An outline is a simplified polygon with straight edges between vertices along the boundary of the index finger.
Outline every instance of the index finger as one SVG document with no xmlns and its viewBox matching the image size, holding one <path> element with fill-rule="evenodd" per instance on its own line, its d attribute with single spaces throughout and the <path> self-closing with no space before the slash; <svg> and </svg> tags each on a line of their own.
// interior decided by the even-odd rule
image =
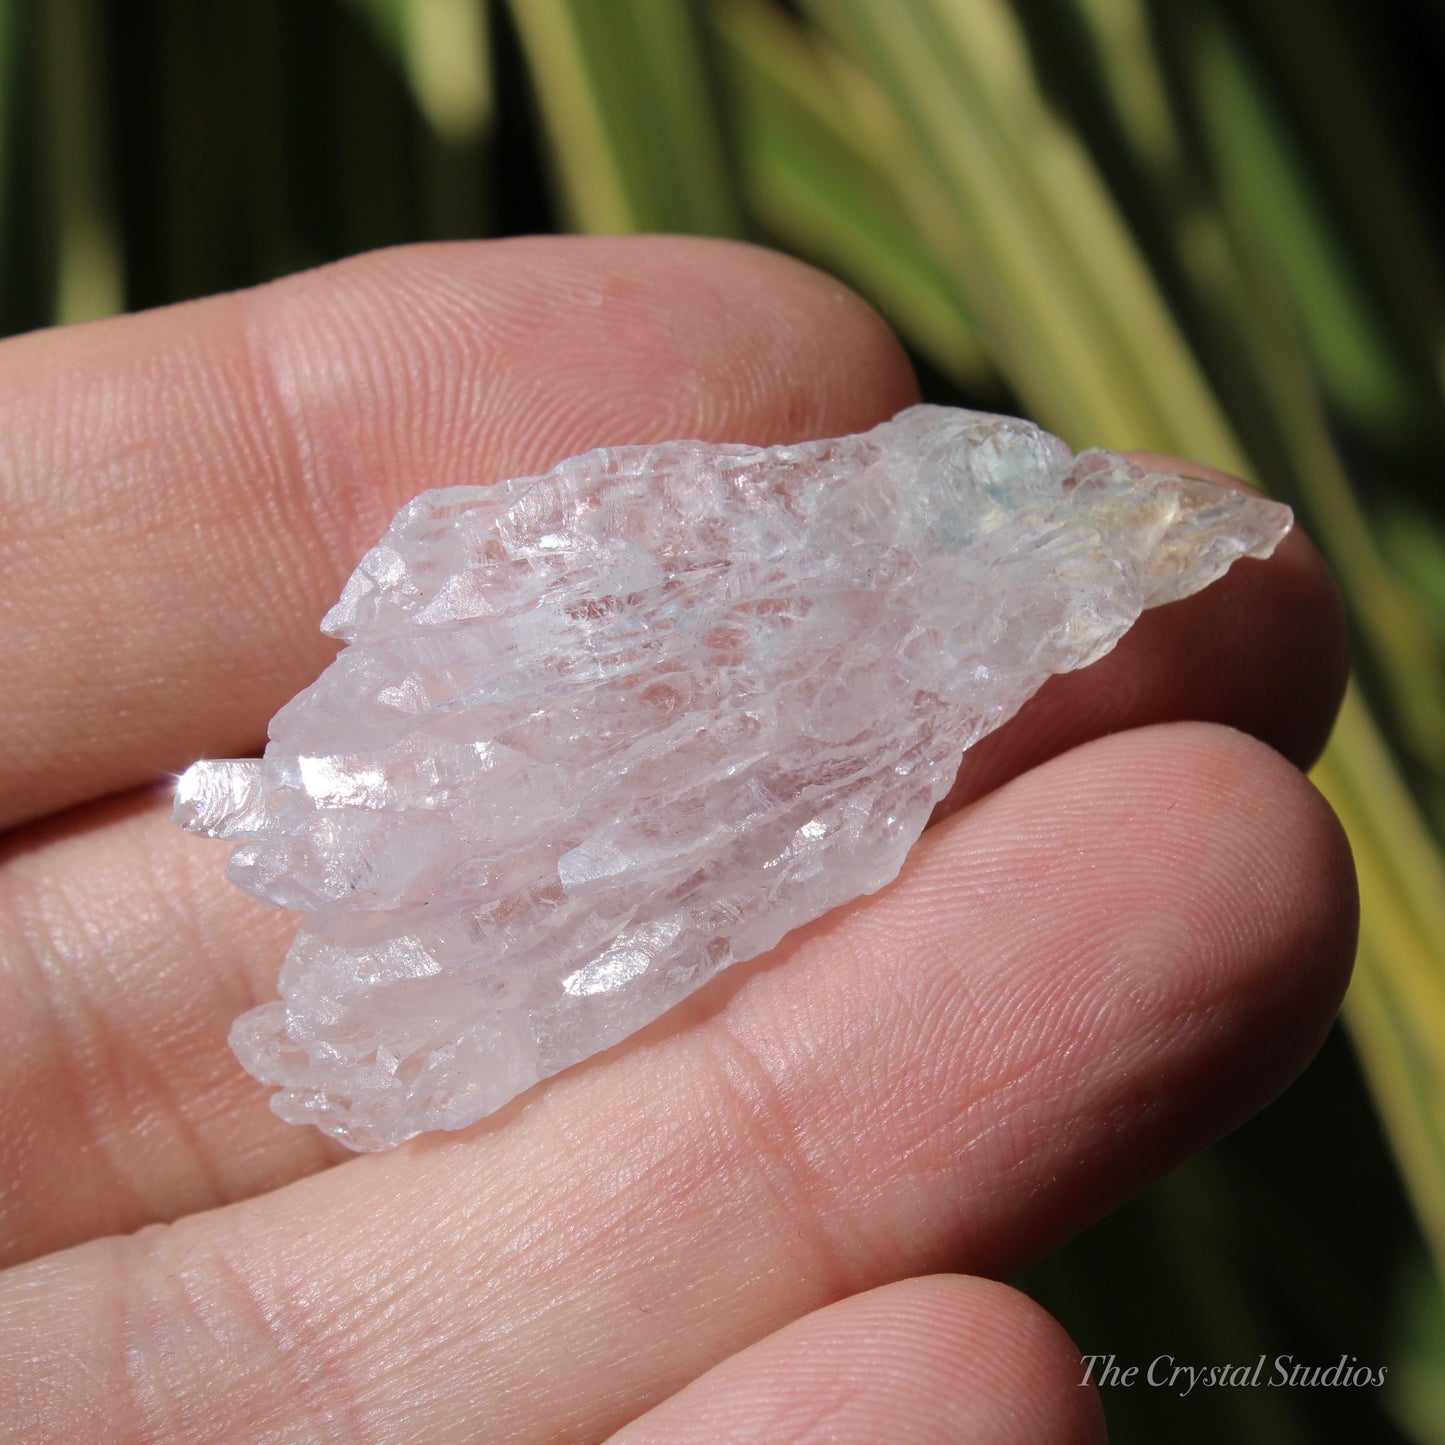
<svg viewBox="0 0 1445 1445">
<path fill-rule="evenodd" d="M 0 651 L 8 747 L 0 753 L 0 827 L 178 770 L 196 756 L 244 753 L 260 744 L 269 715 L 319 671 L 334 647 L 316 628 L 346 576 L 403 500 L 426 488 L 528 475 L 586 447 L 688 436 L 767 443 L 869 427 L 913 400 L 913 382 L 906 358 L 879 318 L 836 282 L 790 259 L 739 244 L 675 237 L 534 239 L 407 248 L 365 256 L 263 288 L 118 320 L 17 338 L 0 345 Z"/>
</svg>

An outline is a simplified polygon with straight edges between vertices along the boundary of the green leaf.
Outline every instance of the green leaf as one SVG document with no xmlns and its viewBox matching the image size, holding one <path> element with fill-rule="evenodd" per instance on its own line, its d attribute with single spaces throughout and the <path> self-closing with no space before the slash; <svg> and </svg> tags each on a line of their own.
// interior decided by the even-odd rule
<svg viewBox="0 0 1445 1445">
<path fill-rule="evenodd" d="M 555 158 L 559 186 L 572 226 L 585 232 L 666 231 L 733 235 L 741 232 L 741 222 L 697 24 L 685 0 L 633 0 L 627 5 L 599 5 L 593 0 L 513 0 L 511 11 L 523 45 Z"/>
<path fill-rule="evenodd" d="M 1259 253 L 1268 258 L 1293 304 L 1329 394 L 1353 417 L 1382 434 L 1419 423 L 1417 393 L 1409 374 L 1387 336 L 1327 210 L 1311 182 L 1297 148 L 1252 67 L 1227 29 L 1219 23 L 1200 21 L 1191 46 L 1199 107 L 1222 187 L 1251 226 Z"/>
<path fill-rule="evenodd" d="M 439 139 L 455 146 L 476 142 L 489 128 L 494 107 L 487 0 L 351 0 L 372 25 L 373 30 L 405 74 L 415 101 Z"/>
<path fill-rule="evenodd" d="M 971 318 L 906 217 L 903 199 L 891 175 L 857 143 L 835 80 L 840 57 L 827 57 L 794 24 L 757 0 L 742 0 L 722 7 L 717 18 L 729 62 L 741 178 L 749 209 L 774 236 L 857 285 L 924 356 L 961 386 L 977 390 L 991 385 L 991 370 Z"/>
<path fill-rule="evenodd" d="M 1397 1362 L 1388 1383 L 1386 1398 L 1396 1419 L 1418 1445 L 1445 1445 L 1445 1297 L 1438 1277 L 1423 1257 L 1417 1261 L 1404 1282 L 1398 1323 L 1399 1340 L 1394 1353 Z"/>
<path fill-rule="evenodd" d="M 1077 442 L 1178 451 L 1190 440 L 1198 453 L 1225 466 L 1237 466 L 1240 450 L 1123 219 L 1086 151 L 1042 95 L 1016 16 L 1002 0 L 812 0 L 808 7 L 823 28 L 873 66 L 949 199 L 964 247 L 957 273 L 1002 370 L 1037 415 Z"/>
<path fill-rule="evenodd" d="M 104 150 L 104 110 L 100 83 L 98 21 L 90 0 L 48 0 L 38 13 L 43 70 L 42 118 L 46 145 L 45 178 L 58 247 L 53 313 L 56 323 L 64 324 L 113 315 L 124 306 L 123 266 L 112 214 Z"/>
</svg>

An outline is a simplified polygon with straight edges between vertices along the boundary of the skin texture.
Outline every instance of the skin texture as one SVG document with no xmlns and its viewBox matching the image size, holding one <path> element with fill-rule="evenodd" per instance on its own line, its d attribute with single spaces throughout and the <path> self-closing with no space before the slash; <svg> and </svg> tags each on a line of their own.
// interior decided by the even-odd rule
<svg viewBox="0 0 1445 1445">
<path fill-rule="evenodd" d="M 1104 1438 L 1101 1414 L 1080 1402 L 1078 1356 L 1055 1322 L 1024 1296 L 992 1281 L 943 1275 L 885 1286 L 817 1311 L 724 1362 L 613 1437 L 614 1445 L 766 1445 L 783 1439 L 794 1445 L 872 1445 L 905 1439 L 912 1445 L 998 1445 L 1026 1439 L 1032 1445 L 1093 1445 Z M 907 1435 L 898 1434 L 899 1420 L 906 1420 Z"/>
<path fill-rule="evenodd" d="M 194 758 L 255 750 L 272 711 L 319 672 L 333 649 L 314 624 L 400 502 L 423 487 L 534 472 L 589 446 L 689 435 L 764 443 L 862 430 L 914 399 L 907 362 L 879 319 L 835 282 L 784 258 L 726 243 L 650 238 L 500 242 L 383 252 L 237 296 L 0 343 L 0 664 L 8 742 L 0 769 L 0 1219 L 0 1433 L 28 1440 L 603 1440 L 1098 1440 L 1103 1427 L 1071 1346 L 1029 1301 L 981 1276 L 1005 1277 L 1258 1109 L 1301 1069 L 1332 1020 L 1354 950 L 1355 896 L 1347 845 L 1301 771 L 1324 740 L 1343 682 L 1346 646 L 1335 588 L 1306 538 L 1145 619 L 1102 664 L 1051 682 L 1011 725 L 969 754 L 954 794 L 892 887 L 804 929 L 624 1044 L 538 1088 L 474 1129 L 358 1159 L 276 1119 L 223 1045 L 233 1015 L 270 995 L 294 922 L 223 883 L 224 846 L 172 830 L 162 778 Z"/>
</svg>

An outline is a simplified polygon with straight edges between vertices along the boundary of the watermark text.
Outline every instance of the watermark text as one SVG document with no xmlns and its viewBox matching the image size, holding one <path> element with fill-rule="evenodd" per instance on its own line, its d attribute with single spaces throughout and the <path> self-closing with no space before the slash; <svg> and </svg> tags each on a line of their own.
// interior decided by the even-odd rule
<svg viewBox="0 0 1445 1445">
<path fill-rule="evenodd" d="M 1260 1355 L 1254 1361 L 1196 1364 L 1181 1361 L 1171 1354 L 1161 1354 L 1144 1363 L 1121 1363 L 1115 1354 L 1092 1354 L 1083 1356 L 1083 1374 L 1080 1384 L 1109 1388 L 1145 1387 L 1167 1389 L 1185 1398 L 1198 1389 L 1229 1388 L 1378 1388 L 1385 1382 L 1387 1367 L 1366 1365 L 1352 1355 L 1341 1355 L 1337 1361 L 1325 1365 L 1301 1362 L 1291 1355 Z"/>
</svg>

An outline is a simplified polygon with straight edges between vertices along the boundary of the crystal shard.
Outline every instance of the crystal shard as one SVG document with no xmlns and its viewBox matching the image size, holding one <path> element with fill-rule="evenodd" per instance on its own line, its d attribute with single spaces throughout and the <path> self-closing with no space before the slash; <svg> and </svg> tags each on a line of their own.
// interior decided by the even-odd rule
<svg viewBox="0 0 1445 1445">
<path fill-rule="evenodd" d="M 178 782 L 174 811 L 181 826 L 237 842 L 227 876 L 260 899 L 308 913 L 281 971 L 280 998 L 239 1018 L 231 1043 L 286 1120 L 313 1123 L 355 1149 L 384 1148 L 426 1130 L 468 1126 L 537 1081 L 607 1046 L 660 1015 L 728 964 L 764 952 L 800 924 L 891 881 L 973 742 L 1008 719 L 1049 675 L 1086 665 L 1109 650 L 1143 610 L 1202 589 L 1240 556 L 1267 556 L 1291 525 L 1288 509 L 1199 480 L 1156 475 L 1104 451 L 1079 453 L 1025 421 L 920 405 L 863 435 L 765 449 L 685 441 L 593 451 L 536 478 L 425 493 L 404 507 L 355 572 L 322 627 L 347 644 L 319 680 L 276 714 L 263 759 L 197 762 Z"/>
</svg>

